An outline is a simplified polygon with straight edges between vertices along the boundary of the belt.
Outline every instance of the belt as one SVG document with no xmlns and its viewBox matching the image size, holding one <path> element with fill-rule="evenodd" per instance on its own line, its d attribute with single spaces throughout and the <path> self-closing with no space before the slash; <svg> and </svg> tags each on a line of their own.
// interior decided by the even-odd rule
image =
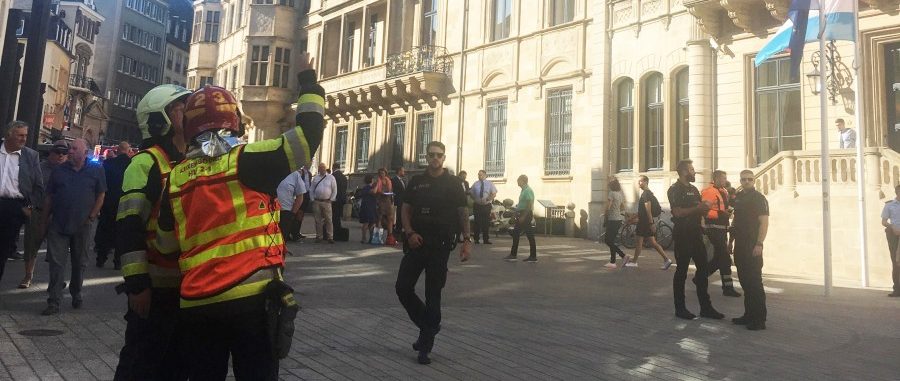
<svg viewBox="0 0 900 381">
<path fill-rule="evenodd" d="M 324 202 L 329 202 L 332 201 L 328 198 L 324 198 L 320 199 L 321 198 L 316 198 L 315 201 Z"/>
<path fill-rule="evenodd" d="M 707 224 L 706 226 L 707 228 L 722 229 L 727 229 L 728 227 L 724 225 L 715 225 Z"/>
</svg>

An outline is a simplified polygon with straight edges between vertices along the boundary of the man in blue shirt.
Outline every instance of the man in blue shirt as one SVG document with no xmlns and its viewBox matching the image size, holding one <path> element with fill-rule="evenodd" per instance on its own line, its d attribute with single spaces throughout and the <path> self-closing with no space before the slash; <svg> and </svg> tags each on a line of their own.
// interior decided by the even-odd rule
<svg viewBox="0 0 900 381">
<path fill-rule="evenodd" d="M 896 198 L 886 203 L 882 212 L 882 224 L 885 228 L 886 237 L 888 242 L 892 268 L 893 292 L 888 295 L 891 297 L 900 297 L 900 256 L 897 252 L 898 248 L 898 240 L 900 240 L 900 185 L 896 185 L 895 190 Z"/>
<path fill-rule="evenodd" d="M 58 314 L 63 287 L 63 273 L 71 254 L 71 281 L 69 288 L 72 298 L 72 308 L 79 309 L 83 302 L 81 292 L 86 259 L 91 240 L 107 189 L 103 167 L 86 162 L 88 148 L 84 139 L 75 139 L 70 147 L 69 161 L 55 168 L 50 177 L 43 211 L 45 224 L 44 229 L 48 250 L 48 260 L 50 264 L 50 277 L 48 306 L 41 314 L 46 315 Z"/>
</svg>

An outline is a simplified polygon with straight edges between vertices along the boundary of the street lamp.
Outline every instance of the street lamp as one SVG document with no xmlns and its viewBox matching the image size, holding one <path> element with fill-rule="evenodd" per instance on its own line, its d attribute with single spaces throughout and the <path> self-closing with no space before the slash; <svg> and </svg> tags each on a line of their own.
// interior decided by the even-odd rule
<svg viewBox="0 0 900 381">
<path fill-rule="evenodd" d="M 853 82 L 853 78 L 849 69 L 842 61 L 840 53 L 837 50 L 833 41 L 829 41 L 825 46 L 825 52 L 814 52 L 811 57 L 811 62 L 814 68 L 806 75 L 809 81 L 810 90 L 814 95 L 818 95 L 823 90 L 828 92 L 828 97 L 832 102 L 836 102 L 837 95 L 842 93 L 842 90 L 851 86 Z M 823 74 L 825 77 L 825 89 L 821 89 L 820 78 Z"/>
<path fill-rule="evenodd" d="M 814 67 L 810 72 L 806 74 L 810 88 L 811 93 L 814 95 L 818 95 L 821 90 L 821 85 L 819 81 L 821 74 L 818 68 Z"/>
</svg>

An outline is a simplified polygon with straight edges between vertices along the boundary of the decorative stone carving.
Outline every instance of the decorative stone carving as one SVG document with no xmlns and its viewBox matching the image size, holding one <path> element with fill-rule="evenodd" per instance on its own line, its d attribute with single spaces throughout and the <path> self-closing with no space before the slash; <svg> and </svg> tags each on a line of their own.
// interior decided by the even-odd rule
<svg viewBox="0 0 900 381">
<path fill-rule="evenodd" d="M 658 0 L 649 0 L 641 2 L 641 19 L 646 19 L 657 15 L 660 13 L 662 1 Z"/>
<path fill-rule="evenodd" d="M 720 0 L 720 3 L 727 12 L 728 17 L 731 19 L 734 25 L 747 32 L 751 32 L 753 29 L 753 10 L 751 5 L 745 2 L 738 0 Z"/>
<path fill-rule="evenodd" d="M 699 25 L 702 30 L 711 36 L 716 37 L 720 36 L 721 28 L 721 18 L 723 11 L 721 7 L 713 2 L 702 0 L 685 0 L 685 5 L 690 13 L 698 20 Z"/>
<path fill-rule="evenodd" d="M 788 13 L 790 5 L 790 0 L 764 0 L 766 9 L 777 21 L 784 22 L 788 17 Z"/>
</svg>

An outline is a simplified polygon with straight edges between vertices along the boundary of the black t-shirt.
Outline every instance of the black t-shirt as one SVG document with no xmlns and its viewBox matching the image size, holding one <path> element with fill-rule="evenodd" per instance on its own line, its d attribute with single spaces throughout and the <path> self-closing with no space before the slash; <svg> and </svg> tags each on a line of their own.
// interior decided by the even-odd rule
<svg viewBox="0 0 900 381">
<path fill-rule="evenodd" d="M 432 177 L 426 173 L 414 176 L 407 186 L 406 192 L 403 198 L 403 202 L 412 206 L 412 226 L 415 231 L 424 235 L 447 235 L 459 231 L 457 208 L 466 206 L 466 196 L 460 179 L 444 170 L 443 174 L 437 177 Z"/>
<path fill-rule="evenodd" d="M 650 202 L 652 207 L 652 200 L 656 198 L 653 192 L 648 189 L 643 191 L 638 202 L 638 220 L 639 224 L 645 225 L 649 225 L 651 222 L 650 218 L 648 215 L 648 211 L 646 208 L 646 203 Z"/>
<path fill-rule="evenodd" d="M 667 194 L 670 206 L 673 210 L 676 208 L 693 208 L 700 204 L 701 200 L 701 196 L 699 190 L 694 186 L 690 184 L 685 185 L 680 182 L 675 182 L 668 190 Z M 683 228 L 700 228 L 701 224 L 702 214 L 693 214 L 688 216 L 678 217 L 671 217 L 676 229 Z"/>
<path fill-rule="evenodd" d="M 734 220 L 732 229 L 732 233 L 737 240 L 751 240 L 754 242 L 758 238 L 759 228 L 759 216 L 769 216 L 769 210 L 766 198 L 760 193 L 754 189 L 746 189 L 738 193 L 734 203 Z"/>
</svg>

